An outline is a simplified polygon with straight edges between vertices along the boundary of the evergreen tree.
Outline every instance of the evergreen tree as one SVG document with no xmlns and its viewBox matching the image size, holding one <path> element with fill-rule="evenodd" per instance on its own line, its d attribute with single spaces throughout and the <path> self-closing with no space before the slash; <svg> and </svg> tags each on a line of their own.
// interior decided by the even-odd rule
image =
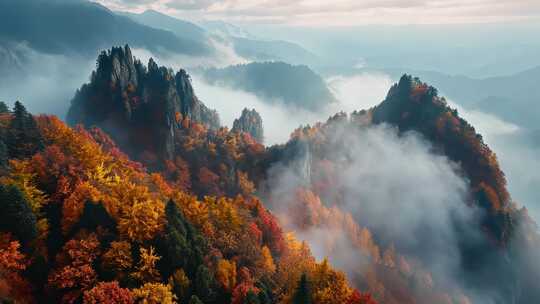
<svg viewBox="0 0 540 304">
<path fill-rule="evenodd" d="M 0 101 L 0 114 L 7 113 L 9 113 L 9 109 L 5 102 Z"/>
<path fill-rule="evenodd" d="M 5 145 L 4 141 L 0 139 L 0 169 L 6 167 L 9 159 L 7 146 Z"/>
<path fill-rule="evenodd" d="M 23 194 L 16 186 L 10 185 L 0 185 L 0 205 L 2 209 L 0 213 L 0 231 L 13 233 L 14 236 L 24 244 L 33 240 L 37 236 L 36 217 Z"/>
<path fill-rule="evenodd" d="M 213 302 L 215 295 L 213 288 L 214 284 L 214 278 L 209 269 L 205 265 L 200 265 L 197 271 L 195 282 L 195 294 L 206 303 L 210 303 Z"/>
<path fill-rule="evenodd" d="M 190 299 L 189 304 L 203 304 L 203 302 L 195 295 L 193 295 Z"/>
<path fill-rule="evenodd" d="M 252 291 L 249 291 L 246 296 L 244 300 L 244 304 L 261 304 L 259 299 L 257 295 L 257 294 Z"/>
<path fill-rule="evenodd" d="M 75 232 L 79 229 L 86 229 L 91 231 L 95 231 L 100 226 L 108 229 L 112 232 L 116 232 L 116 223 L 108 213 L 102 203 L 95 203 L 90 201 L 86 201 L 84 207 L 83 211 L 78 223 L 74 228 Z"/>
<path fill-rule="evenodd" d="M 271 302 L 271 300 L 269 296 L 268 297 L 268 293 L 263 290 L 261 291 L 260 291 L 258 295 L 259 303 L 262 304 L 270 304 Z"/>
<path fill-rule="evenodd" d="M 8 148 L 8 154 L 10 158 L 25 158 L 33 155 L 44 147 L 43 140 L 33 116 L 27 112 L 25 107 L 18 100 L 15 104 L 13 112 L 13 116 L 8 129 L 6 139 L 6 144 Z"/>
<path fill-rule="evenodd" d="M 175 269 L 183 268 L 190 280 L 194 278 L 198 270 L 199 266 L 203 264 L 203 260 L 206 243 L 204 238 L 191 223 L 187 221 L 182 213 L 172 200 L 167 203 L 166 208 L 167 225 L 165 236 L 158 248 L 162 258 L 159 264 L 160 271 L 164 277 L 169 277 Z"/>
<path fill-rule="evenodd" d="M 294 295 L 293 302 L 295 304 L 311 304 L 312 302 L 311 292 L 310 290 L 309 283 L 307 279 L 307 275 L 304 273 L 302 275 L 297 288 Z"/>
</svg>

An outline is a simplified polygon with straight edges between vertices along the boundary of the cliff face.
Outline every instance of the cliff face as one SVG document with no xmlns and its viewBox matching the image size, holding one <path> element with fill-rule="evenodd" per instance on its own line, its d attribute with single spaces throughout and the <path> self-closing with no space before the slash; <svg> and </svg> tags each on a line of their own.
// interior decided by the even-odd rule
<svg viewBox="0 0 540 304">
<path fill-rule="evenodd" d="M 232 130 L 234 132 L 244 132 L 248 133 L 256 140 L 260 143 L 263 143 L 264 139 L 264 134 L 263 130 L 262 119 L 258 112 L 255 109 L 249 110 L 246 107 L 242 112 L 240 119 L 235 119 Z"/>
<path fill-rule="evenodd" d="M 186 119 L 203 124 L 212 129 L 219 128 L 220 124 L 217 112 L 206 107 L 194 94 L 189 75 L 183 69 L 175 73 L 170 69 L 158 66 L 151 58 L 147 68 L 139 61 L 134 58 L 128 45 L 123 48 L 118 47 L 102 53 L 98 58 L 96 70 L 92 74 L 90 83 L 84 85 L 76 93 L 67 116 L 67 121 L 71 124 L 82 124 L 86 126 L 98 126 L 110 133 L 123 149 L 136 154 L 148 150 L 157 151 L 162 157 L 171 158 L 174 152 L 174 136 L 178 129 L 182 128 L 180 121 Z"/>
</svg>

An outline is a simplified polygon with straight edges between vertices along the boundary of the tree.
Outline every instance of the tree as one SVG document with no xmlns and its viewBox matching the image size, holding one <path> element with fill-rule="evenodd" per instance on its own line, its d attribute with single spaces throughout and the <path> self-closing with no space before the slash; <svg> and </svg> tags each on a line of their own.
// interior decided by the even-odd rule
<svg viewBox="0 0 540 304">
<path fill-rule="evenodd" d="M 116 280 L 111 282 L 102 282 L 98 283 L 95 287 L 85 292 L 83 298 L 83 304 L 133 304 L 134 300 L 130 290 L 129 289 L 121 288 Z"/>
<path fill-rule="evenodd" d="M 236 268 L 236 262 L 231 262 L 225 259 L 222 259 L 218 261 L 216 273 L 216 280 L 220 283 L 221 287 L 227 291 L 231 292 L 236 285 L 236 275 L 237 277 Z"/>
<path fill-rule="evenodd" d="M 187 299 L 189 294 L 190 283 L 191 283 L 189 279 L 183 269 L 177 269 L 169 279 L 169 285 L 173 286 L 173 290 L 179 300 Z"/>
<path fill-rule="evenodd" d="M 141 287 L 133 290 L 133 295 L 137 303 L 152 304 L 176 304 L 176 297 L 171 290 L 171 286 L 158 283 L 146 283 Z"/>
<path fill-rule="evenodd" d="M 142 242 L 152 239 L 155 235 L 161 231 L 163 227 L 164 207 L 162 201 L 149 201 L 145 202 L 137 202 L 126 210 L 119 220 L 118 227 L 120 234 L 133 241 Z"/>
<path fill-rule="evenodd" d="M 121 279 L 125 277 L 128 271 L 132 268 L 133 264 L 132 251 L 132 247 L 130 243 L 125 241 L 116 241 L 111 243 L 111 247 L 105 253 L 102 257 L 103 264 L 104 268 L 111 271 L 115 274 L 117 278 Z"/>
<path fill-rule="evenodd" d="M 8 153 L 8 149 L 3 140 L 0 139 L 0 169 L 3 168 L 5 168 L 8 164 L 9 157 Z"/>
<path fill-rule="evenodd" d="M 169 277 L 171 272 L 176 269 L 183 268 L 189 278 L 194 278 L 199 266 L 202 265 L 206 243 L 205 239 L 200 234 L 186 219 L 183 214 L 171 199 L 166 205 L 165 212 L 167 220 L 166 233 L 162 244 L 159 249 L 163 257 L 159 267 L 165 277 Z"/>
<path fill-rule="evenodd" d="M 0 102 L 0 114 L 9 113 L 9 109 L 5 102 L 1 101 Z"/>
<path fill-rule="evenodd" d="M 141 282 L 154 281 L 160 281 L 160 274 L 156 268 L 156 264 L 160 257 L 155 254 L 153 246 L 147 249 L 140 247 L 140 259 L 138 264 L 137 269 L 131 276 Z"/>
<path fill-rule="evenodd" d="M 195 295 L 193 295 L 190 299 L 189 304 L 203 304 L 203 302 Z"/>
<path fill-rule="evenodd" d="M 16 186 L 10 185 L 0 185 L 0 205 L 2 209 L 0 213 L 0 231 L 9 232 L 13 233 L 17 239 L 21 241 L 24 244 L 31 241 L 36 238 L 37 234 L 36 217 L 23 194 Z"/>
<path fill-rule="evenodd" d="M 78 223 L 75 227 L 75 232 L 79 229 L 86 229 L 90 231 L 95 231 L 99 227 L 106 228 L 113 232 L 116 230 L 116 225 L 114 221 L 107 212 L 104 207 L 102 203 L 94 203 L 90 201 L 86 201 L 84 205 L 83 211 Z"/>
<path fill-rule="evenodd" d="M 9 234 L 0 234 L 0 303 L 3 299 L 7 303 L 11 303 L 8 299 L 13 301 L 15 303 L 31 303 L 36 301 L 32 299 L 30 287 L 27 281 L 23 278 L 22 273 L 26 270 L 28 262 L 26 259 L 25 255 L 20 252 L 20 245 L 18 241 L 12 241 Z"/>
<path fill-rule="evenodd" d="M 299 282 L 293 298 L 293 303 L 296 304 L 311 304 L 312 302 L 312 296 L 306 273 L 302 274 L 301 278 Z"/>
<path fill-rule="evenodd" d="M 12 121 L 11 119 L 6 138 L 6 142 L 10 158 L 25 158 L 33 155 L 44 147 L 43 139 L 35 121 L 31 114 L 27 112 L 25 107 L 17 100 L 14 107 Z"/>
<path fill-rule="evenodd" d="M 362 294 L 357 290 L 355 289 L 350 296 L 347 301 L 346 304 L 377 304 L 377 302 L 372 298 L 371 294 L 367 293 Z"/>
<path fill-rule="evenodd" d="M 260 304 L 260 301 L 256 293 L 252 290 L 250 290 L 247 294 L 244 300 L 244 303 L 247 304 Z"/>
<path fill-rule="evenodd" d="M 208 268 L 203 265 L 200 265 L 197 271 L 195 282 L 195 294 L 201 299 L 205 302 L 212 302 L 215 296 L 215 293 L 213 289 L 214 283 L 214 278 Z"/>
</svg>

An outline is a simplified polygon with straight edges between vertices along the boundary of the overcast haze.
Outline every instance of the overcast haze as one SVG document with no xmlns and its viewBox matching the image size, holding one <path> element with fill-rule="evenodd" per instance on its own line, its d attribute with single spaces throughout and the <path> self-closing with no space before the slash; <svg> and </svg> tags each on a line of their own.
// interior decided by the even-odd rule
<svg viewBox="0 0 540 304">
<path fill-rule="evenodd" d="M 537 19 L 540 15 L 540 1 L 534 0 L 413 0 L 409 1 L 393 0 L 336 0 L 332 1 L 312 0 L 291 1 L 287 0 L 160 0 L 96 0 L 112 9 L 139 12 L 149 9 L 153 9 L 179 17 L 195 19 L 221 19 L 240 22 L 273 23 L 293 25 L 320 26 L 347 26 L 369 24 L 433 24 L 466 23 L 502 22 Z"/>
</svg>

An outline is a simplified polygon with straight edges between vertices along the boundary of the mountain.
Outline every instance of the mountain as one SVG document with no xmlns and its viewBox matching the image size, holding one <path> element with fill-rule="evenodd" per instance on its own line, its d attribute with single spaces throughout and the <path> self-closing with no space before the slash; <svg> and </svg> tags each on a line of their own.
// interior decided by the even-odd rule
<svg viewBox="0 0 540 304">
<path fill-rule="evenodd" d="M 486 78 L 472 78 L 465 76 L 451 76 L 436 72 L 420 71 L 414 73 L 425 79 L 437 87 L 451 99 L 463 106 L 469 109 L 476 109 L 484 112 L 493 114 L 517 125 L 532 129 L 537 129 L 536 119 L 540 114 L 540 110 L 536 105 L 540 99 L 540 89 L 537 84 L 540 80 L 540 67 L 535 67 L 512 75 Z M 396 77 L 402 71 L 389 71 Z"/>
<path fill-rule="evenodd" d="M 22 104 L 18 103 L 12 113 L 2 113 L 0 120 L 0 133 L 14 139 L 7 142 L 8 149 L 31 153 L 10 155 L 10 165 L 0 168 L 0 203 L 3 209 L 0 223 L 0 301 L 22 303 L 269 303 L 288 303 L 297 295 L 302 276 L 310 278 L 309 290 L 303 283 L 302 291 L 315 301 L 331 301 L 374 304 L 374 301 L 360 303 L 358 299 L 371 299 L 370 294 L 361 294 L 347 284 L 344 274 L 331 268 L 327 261 L 317 262 L 306 244 L 283 232 L 276 218 L 264 207 L 259 199 L 247 193 L 233 198 L 224 196 L 198 198 L 174 181 L 170 171 L 149 173 L 145 167 L 129 159 L 104 132 L 96 128 L 70 127 L 55 117 L 45 115 L 34 117 L 27 112 Z M 191 182 L 190 165 L 177 172 L 173 178 Z M 227 144 L 227 151 L 238 152 L 239 145 Z M 224 146 L 219 146 L 214 155 L 222 156 Z M 186 164 L 178 158 L 176 164 Z M 201 132 L 196 126 L 192 132 Z"/>
<path fill-rule="evenodd" d="M 51 1 L 37 0 L 19 1 L 9 0 L 0 2 L 0 40 L 22 43 L 27 43 L 29 47 L 40 52 L 62 54 L 76 53 L 87 55 L 93 55 L 99 50 L 112 45 L 129 43 L 133 46 L 144 48 L 157 52 L 164 50 L 175 53 L 197 55 L 208 53 L 208 49 L 199 42 L 177 36 L 168 31 L 152 28 L 133 21 L 127 17 L 116 15 L 105 7 L 93 2 L 82 0 L 75 1 L 57 0 Z"/>
<path fill-rule="evenodd" d="M 147 10 L 140 14 L 119 12 L 118 14 L 126 16 L 139 23 L 153 28 L 166 30 L 172 32 L 179 38 L 190 44 L 207 52 L 212 51 L 212 47 L 208 41 L 208 35 L 204 29 L 193 23 L 175 18 L 161 13 L 154 10 Z"/>
<path fill-rule="evenodd" d="M 205 28 L 209 32 L 215 35 L 225 37 L 233 37 L 251 39 L 256 39 L 256 37 L 241 27 L 230 23 L 218 20 L 213 20 L 211 21 L 205 21 L 201 22 L 201 26 Z"/>
<path fill-rule="evenodd" d="M 136 149 L 137 153 L 141 153 L 149 149 L 156 151 L 160 156 L 171 158 L 174 152 L 174 139 L 175 133 L 180 127 L 180 121 L 187 120 L 200 123 L 214 129 L 219 128 L 219 117 L 216 112 L 207 108 L 194 94 L 189 75 L 183 69 L 175 73 L 171 70 L 164 67 L 159 67 L 151 58 L 147 67 L 134 58 L 128 45 L 123 48 L 113 48 L 107 52 L 102 52 L 97 61 L 97 69 L 92 75 L 90 83 L 86 84 L 76 93 L 67 116 L 68 123 L 77 124 L 81 123 L 88 126 L 98 126 L 111 133 L 124 150 Z"/>
<path fill-rule="evenodd" d="M 258 40 L 239 37 L 232 37 L 233 44 L 235 52 L 245 58 L 258 61 L 285 61 L 294 64 L 300 64 L 309 65 L 317 62 L 318 58 L 316 55 L 295 43 L 281 40 Z"/>
<path fill-rule="evenodd" d="M 197 99 L 186 71 L 174 72 L 150 60 L 147 67 L 132 57 L 130 47 L 114 48 L 99 55 L 96 70 L 75 96 L 68 116 L 71 127 L 52 116 L 31 116 L 18 101 L 13 111 L 0 110 L 0 203 L 5 207 L 0 219 L 0 300 L 100 303 L 111 298 L 128 303 L 149 301 L 207 303 L 293 303 L 300 300 L 315 303 L 395 304 L 466 303 L 532 303 L 540 299 L 535 283 L 539 277 L 540 236 L 533 220 L 511 198 L 494 152 L 485 144 L 480 134 L 439 96 L 437 89 L 407 74 L 391 87 L 385 99 L 372 109 L 337 114 L 322 122 L 294 129 L 289 142 L 265 148 L 258 140 L 262 118 L 254 111 L 245 109 L 232 130 L 219 127 L 216 114 Z"/>
<path fill-rule="evenodd" d="M 153 28 L 165 30 L 174 33 L 177 37 L 191 41 L 194 46 L 203 46 L 211 51 L 213 47 L 210 40 L 227 45 L 231 45 L 236 53 L 242 57 L 251 60 L 259 61 L 272 60 L 280 60 L 298 64 L 309 64 L 317 61 L 317 56 L 295 43 L 279 40 L 262 40 L 250 34 L 241 27 L 222 21 L 202 21 L 200 26 L 190 22 L 173 17 L 167 15 L 153 10 L 149 10 L 139 14 L 118 12 L 118 14 L 125 16 L 141 24 L 149 26 Z"/>
<path fill-rule="evenodd" d="M 389 261 L 381 263 L 381 268 L 374 267 L 367 282 L 362 272 L 348 271 L 349 276 L 357 286 L 367 286 L 377 299 L 385 303 L 444 303 L 438 291 L 453 299 L 461 293 L 472 303 L 526 303 L 540 296 L 530 284 L 540 273 L 539 269 L 531 264 L 540 247 L 536 226 L 524 208 L 518 208 L 507 191 L 506 180 L 495 155 L 471 125 L 457 115 L 457 111 L 450 108 L 434 88 L 406 74 L 390 90 L 384 101 L 373 109 L 346 114 L 337 114 L 325 123 L 297 129 L 288 143 L 270 148 L 268 153 L 270 177 L 275 168 L 292 167 L 294 171 L 276 175 L 268 187 L 277 182 L 284 188 L 269 191 L 288 223 L 300 233 L 321 239 L 321 245 L 331 241 L 334 247 L 325 252 L 336 266 L 345 261 L 345 269 L 353 268 L 355 258 L 351 258 L 351 247 L 360 252 L 356 257 L 358 265 L 362 265 L 362 254 L 371 256 L 377 266 L 378 253 L 387 244 L 391 244 L 388 254 Z M 418 135 L 438 160 L 448 159 L 456 170 L 454 174 L 464 178 L 467 189 L 462 198 L 450 201 L 440 197 L 437 202 L 428 189 L 426 203 L 421 203 L 420 190 L 400 189 L 405 181 L 398 178 L 397 184 L 391 183 L 394 176 L 408 173 L 393 170 L 387 163 L 396 161 L 397 153 L 405 153 L 402 161 L 412 164 L 408 170 L 420 170 L 413 179 L 419 178 L 431 166 L 417 162 L 419 155 L 385 148 L 396 144 L 390 138 L 401 141 L 406 151 Z M 412 286 L 405 283 L 414 259 L 412 273 L 429 272 L 433 284 Z M 375 237 L 373 242 L 364 239 L 357 244 L 358 237 L 353 231 L 359 231 L 366 227 Z M 424 184 L 418 180 L 417 187 L 438 187 L 436 180 L 426 180 Z M 338 224 L 347 218 L 346 211 L 359 228 L 348 224 Z M 441 185 L 452 185 L 452 178 L 445 176 Z M 452 264 L 450 272 L 443 270 L 442 261 Z M 376 292 L 375 281 L 385 286 L 385 290 Z M 413 240 L 406 233 L 412 220 Z M 342 259 L 338 253 L 345 249 L 350 253 Z M 384 218 L 393 218 L 398 224 L 385 223 Z M 332 241 L 338 235 L 348 240 Z M 448 210 L 448 215 L 440 217 L 441 210 Z M 330 230 L 328 240 L 321 231 Z M 446 194 L 453 196 L 459 187 Z M 378 193 L 377 186 L 385 189 Z M 402 272 L 393 274 L 392 269 Z M 447 224 L 439 226 L 441 220 Z"/>
<path fill-rule="evenodd" d="M 249 110 L 246 107 L 242 112 L 241 117 L 234 120 L 232 131 L 235 132 L 242 132 L 250 134 L 252 137 L 260 143 L 264 143 L 264 134 L 262 122 L 262 119 L 260 115 L 255 109 Z"/>
<path fill-rule="evenodd" d="M 336 101 L 336 99 L 327 86 L 324 80 L 317 74 L 308 67 L 303 65 L 293 65 L 282 62 L 255 62 L 253 63 L 231 66 L 221 69 L 213 68 L 204 70 L 203 75 L 206 80 L 211 83 L 224 85 L 232 88 L 246 91 L 259 96 L 271 103 L 279 102 L 300 108 L 311 110 L 318 110 L 331 103 Z"/>
</svg>

